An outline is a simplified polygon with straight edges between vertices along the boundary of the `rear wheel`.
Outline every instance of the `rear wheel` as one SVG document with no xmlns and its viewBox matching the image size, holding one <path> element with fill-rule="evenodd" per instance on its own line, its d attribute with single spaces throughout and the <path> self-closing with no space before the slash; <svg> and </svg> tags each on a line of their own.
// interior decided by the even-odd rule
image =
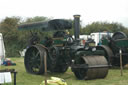
<svg viewBox="0 0 128 85">
<path fill-rule="evenodd" d="M 34 45 L 30 47 L 29 47 L 26 52 L 25 55 L 24 61 L 25 67 L 27 72 L 34 74 L 43 74 L 44 72 L 44 56 L 47 56 L 46 50 L 41 46 L 39 45 Z"/>
</svg>

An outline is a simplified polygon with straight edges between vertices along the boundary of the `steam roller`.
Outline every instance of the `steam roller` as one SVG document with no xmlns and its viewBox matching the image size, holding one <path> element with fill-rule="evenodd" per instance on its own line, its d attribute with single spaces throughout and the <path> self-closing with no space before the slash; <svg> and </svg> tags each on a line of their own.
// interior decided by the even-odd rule
<svg viewBox="0 0 128 85">
<path fill-rule="evenodd" d="M 120 65 L 120 54 L 119 52 L 121 49 L 122 53 L 122 64 L 124 67 L 127 63 L 128 65 L 128 38 L 126 34 L 122 32 L 118 31 L 120 32 L 115 32 L 112 37 L 109 36 L 102 39 L 102 45 L 95 47 L 99 50 L 103 50 L 105 54 L 104 55 L 109 63 L 109 65 L 115 66 L 119 67 Z"/>
<path fill-rule="evenodd" d="M 20 24 L 19 29 L 35 29 L 35 28 L 43 30 L 43 31 L 54 30 L 56 31 L 51 38 L 47 37 L 42 40 L 42 42 L 38 43 L 36 38 L 34 35 L 31 41 L 32 44 L 28 46 L 27 50 L 25 54 L 24 62 L 26 70 L 28 73 L 37 74 L 44 74 L 45 70 L 44 60 L 44 56 L 46 56 L 47 60 L 47 71 L 50 72 L 63 73 L 67 71 L 70 66 L 71 68 L 71 69 L 76 77 L 81 80 L 95 79 L 100 78 L 105 78 L 107 75 L 109 66 L 107 61 L 105 57 L 101 55 L 105 54 L 104 53 L 104 51 L 99 49 L 97 50 L 95 46 L 90 46 L 94 44 L 94 42 L 86 41 L 86 43 L 81 39 L 79 38 L 80 26 L 80 21 L 79 19 L 80 15 L 74 15 L 74 34 L 75 38 L 74 38 L 63 31 L 64 30 L 71 29 L 72 27 L 72 22 L 67 21 L 69 20 L 57 19 L 48 21 L 43 23 L 43 22 L 29 24 L 21 25 Z"/>
</svg>

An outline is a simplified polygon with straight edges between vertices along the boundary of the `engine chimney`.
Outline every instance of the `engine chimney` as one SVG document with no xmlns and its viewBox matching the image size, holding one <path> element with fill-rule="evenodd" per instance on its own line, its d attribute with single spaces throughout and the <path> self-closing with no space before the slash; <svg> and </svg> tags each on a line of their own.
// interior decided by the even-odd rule
<svg viewBox="0 0 128 85">
<path fill-rule="evenodd" d="M 74 32 L 75 40 L 79 39 L 80 29 L 80 15 L 74 15 Z"/>
</svg>

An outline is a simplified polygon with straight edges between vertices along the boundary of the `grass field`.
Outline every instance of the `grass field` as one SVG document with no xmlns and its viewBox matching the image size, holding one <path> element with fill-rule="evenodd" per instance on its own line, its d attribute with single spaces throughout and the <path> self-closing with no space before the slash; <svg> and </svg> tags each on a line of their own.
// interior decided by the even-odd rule
<svg viewBox="0 0 128 85">
<path fill-rule="evenodd" d="M 108 74 L 106 78 L 104 79 L 88 80 L 77 80 L 73 73 L 72 73 L 70 69 L 69 68 L 67 72 L 63 74 L 59 74 L 55 73 L 53 74 L 49 73 L 48 75 L 48 79 L 52 76 L 59 77 L 65 79 L 68 85 L 128 85 L 128 69 L 124 69 L 123 72 L 123 76 L 120 76 L 120 69 L 110 69 Z M 40 83 L 44 80 L 44 76 L 42 75 L 33 75 L 26 72 L 24 66 L 24 59 L 22 58 L 11 58 L 12 61 L 16 63 L 16 66 L 1 66 L 0 69 L 11 68 L 17 69 L 15 70 L 18 72 L 17 77 L 17 85 L 40 85 Z M 3 84 L 6 85 L 13 85 L 13 81 L 11 84 Z M 13 76 L 12 74 L 12 78 L 13 80 Z"/>
</svg>

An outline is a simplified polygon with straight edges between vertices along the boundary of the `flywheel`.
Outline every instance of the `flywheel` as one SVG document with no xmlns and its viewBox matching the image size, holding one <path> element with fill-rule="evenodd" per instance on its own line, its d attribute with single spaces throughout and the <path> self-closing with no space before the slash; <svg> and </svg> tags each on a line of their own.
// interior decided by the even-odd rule
<svg viewBox="0 0 128 85">
<path fill-rule="evenodd" d="M 66 62 L 61 56 L 60 54 L 59 56 L 59 49 L 57 47 L 53 47 L 51 48 L 50 49 L 50 56 L 49 57 L 51 65 L 50 66 L 50 71 L 53 72 L 62 73 L 66 72 L 69 66 Z"/>
<path fill-rule="evenodd" d="M 115 32 L 112 37 L 113 40 L 124 39 L 122 38 L 127 38 L 127 35 L 125 33 L 121 32 Z"/>
</svg>

